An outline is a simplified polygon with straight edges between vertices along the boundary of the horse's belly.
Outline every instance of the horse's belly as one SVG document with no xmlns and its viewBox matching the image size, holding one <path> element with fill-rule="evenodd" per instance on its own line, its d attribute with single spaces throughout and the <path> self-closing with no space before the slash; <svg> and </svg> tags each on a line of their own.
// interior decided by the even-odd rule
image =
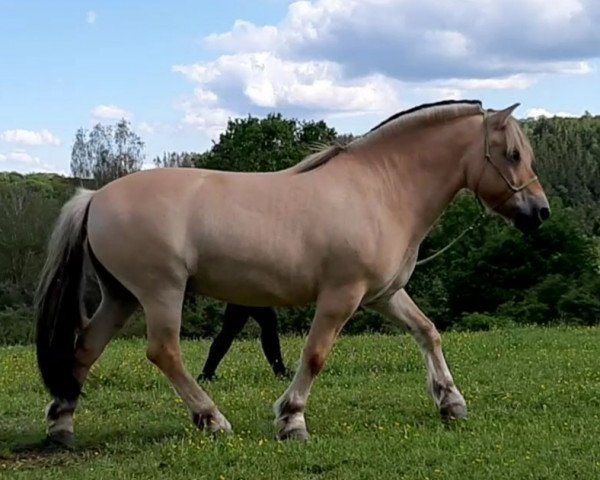
<svg viewBox="0 0 600 480">
<path fill-rule="evenodd" d="M 246 266 L 231 260 L 220 260 L 212 264 L 208 263 L 201 267 L 189 280 L 188 287 L 191 291 L 231 303 L 253 306 L 280 306 L 304 304 L 313 301 L 316 297 L 316 283 L 305 275 L 297 274 L 285 274 L 281 270 L 277 271 L 267 266 L 263 268 Z"/>
<path fill-rule="evenodd" d="M 257 306 L 279 306 L 306 303 L 315 299 L 318 276 L 318 252 L 312 252 L 301 238 L 291 235 L 277 234 L 274 228 L 258 229 L 229 227 L 227 232 L 206 231 L 196 241 L 198 255 L 195 268 L 190 279 L 189 286 L 198 293 L 238 304 Z"/>
</svg>

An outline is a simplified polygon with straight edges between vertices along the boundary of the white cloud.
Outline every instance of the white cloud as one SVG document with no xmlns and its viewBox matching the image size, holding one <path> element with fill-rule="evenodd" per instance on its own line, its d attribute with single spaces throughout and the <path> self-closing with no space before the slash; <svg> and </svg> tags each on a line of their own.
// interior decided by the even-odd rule
<svg viewBox="0 0 600 480">
<path fill-rule="evenodd" d="M 387 113 L 399 105 L 395 81 L 380 75 L 371 75 L 346 81 L 339 65 L 332 62 L 309 61 L 301 62 L 284 60 L 265 51 L 251 54 L 223 55 L 213 62 L 202 64 L 173 66 L 173 70 L 197 84 L 193 96 L 181 105 L 185 112 L 184 122 L 207 132 L 213 137 L 222 130 L 229 118 L 237 116 L 241 109 L 244 115 L 249 109 L 287 110 L 298 109 L 323 116 L 328 114 L 347 113 L 358 115 L 368 112 Z"/>
<path fill-rule="evenodd" d="M 523 74 L 518 74 L 500 78 L 486 78 L 480 79 L 476 78 L 470 79 L 454 79 L 440 82 L 441 85 L 453 86 L 465 90 L 493 90 L 514 89 L 521 90 L 526 89 L 535 83 L 535 79 L 532 76 Z"/>
<path fill-rule="evenodd" d="M 91 25 L 93 25 L 95 24 L 97 19 L 97 15 L 95 11 L 88 11 L 86 15 L 86 22 Z"/>
<path fill-rule="evenodd" d="M 423 0 L 417 3 L 404 0 L 318 0 L 294 2 L 290 5 L 286 17 L 277 25 L 258 26 L 246 21 L 237 20 L 229 32 L 209 35 L 205 40 L 206 45 L 226 52 L 235 53 L 267 50 L 287 58 L 312 58 L 334 61 L 355 72 L 365 74 L 375 71 L 406 80 L 431 80 L 452 75 L 467 78 L 484 78 L 510 75 L 523 71 L 540 72 L 577 69 L 583 59 L 597 57 L 600 50 L 600 33 L 596 27 L 600 19 L 600 4 L 595 0 L 558 0 L 554 2 L 543 0 L 446 0 Z"/>
<path fill-rule="evenodd" d="M 22 150 L 17 150 L 7 155 L 7 160 L 19 163 L 30 164 L 40 164 L 40 159 L 37 157 L 35 157 Z"/>
<path fill-rule="evenodd" d="M 53 166 L 43 162 L 39 157 L 32 155 L 22 149 L 17 149 L 5 154 L 0 154 L 0 171 L 15 171 L 21 173 L 43 172 L 50 173 L 50 172 L 59 173 L 64 176 L 66 172 L 62 170 L 58 170 Z"/>
<path fill-rule="evenodd" d="M 377 75 L 369 76 L 350 81 L 345 81 L 341 68 L 336 63 L 312 61 L 301 62 L 287 61 L 266 52 L 222 56 L 216 61 L 201 65 L 175 66 L 174 70 L 201 85 L 195 91 L 195 101 L 206 106 L 216 104 L 224 93 L 233 88 L 240 93 L 252 104 L 259 107 L 278 108 L 289 106 L 303 107 L 319 111 L 336 110 L 356 110 L 377 111 L 384 110 L 393 99 L 394 92 L 387 79 Z"/>
<path fill-rule="evenodd" d="M 219 134 L 223 132 L 229 119 L 241 116 L 235 112 L 220 108 L 207 108 L 200 106 L 193 108 L 186 108 L 186 112 L 183 120 L 184 124 L 189 125 L 202 131 L 207 133 L 210 138 L 214 139 L 218 138 Z"/>
<path fill-rule="evenodd" d="M 278 40 L 280 33 L 278 27 L 272 26 L 258 27 L 250 22 L 242 20 L 235 20 L 232 31 L 221 34 L 212 34 L 206 37 L 204 42 L 207 46 L 222 50 L 240 52 L 250 52 L 269 50 Z"/>
<path fill-rule="evenodd" d="M 6 130 L 0 133 L 0 141 L 26 145 L 60 145 L 60 140 L 48 130 L 34 131 L 22 129 L 14 129 L 10 130 Z"/>
<path fill-rule="evenodd" d="M 99 121 L 105 120 L 112 121 L 116 121 L 120 120 L 124 118 L 130 120 L 133 116 L 131 113 L 124 109 L 115 105 L 106 105 L 102 104 L 97 106 L 93 110 L 92 108 L 91 114 L 94 120 Z"/>
<path fill-rule="evenodd" d="M 204 38 L 204 44 L 221 55 L 211 61 L 173 67 L 173 71 L 183 75 L 194 84 L 194 92 L 183 104 L 184 122 L 213 133 L 222 129 L 229 116 L 249 113 L 260 114 L 274 109 L 292 115 L 330 117 L 347 117 L 372 113 L 385 114 L 406 107 L 406 98 L 429 101 L 451 98 L 464 98 L 482 90 L 524 90 L 535 84 L 543 74 L 585 75 L 592 71 L 591 62 L 600 56 L 600 3 L 596 0 L 470 0 L 422 0 L 418 2 L 402 0 L 300 0 L 290 4 L 286 15 L 275 25 L 257 25 L 245 20 L 236 20 L 229 31 L 214 33 Z"/>
<path fill-rule="evenodd" d="M 137 129 L 142 133 L 144 134 L 151 135 L 156 131 L 156 125 L 149 122 L 143 121 L 137 125 Z"/>
<path fill-rule="evenodd" d="M 573 113 L 565 112 L 551 112 L 543 108 L 529 108 L 526 113 L 526 118 L 530 118 L 549 117 L 547 118 L 556 117 L 578 117 L 579 115 Z"/>
</svg>

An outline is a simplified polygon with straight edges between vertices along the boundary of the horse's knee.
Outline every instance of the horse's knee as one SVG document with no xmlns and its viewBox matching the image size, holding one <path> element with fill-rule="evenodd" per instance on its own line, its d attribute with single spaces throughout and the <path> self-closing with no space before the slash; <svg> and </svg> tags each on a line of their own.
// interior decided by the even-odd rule
<svg viewBox="0 0 600 480">
<path fill-rule="evenodd" d="M 413 332 L 418 342 L 424 347 L 432 350 L 441 347 L 441 336 L 433 323 L 427 319 L 424 323 L 418 324 L 414 327 Z"/>
<path fill-rule="evenodd" d="M 154 364 L 169 377 L 173 377 L 180 373 L 183 369 L 183 365 L 181 359 L 181 353 L 178 345 L 172 345 L 161 343 L 151 343 L 148 347 L 146 354 L 148 360 Z"/>
<path fill-rule="evenodd" d="M 156 365 L 158 365 L 159 362 L 160 352 L 158 348 L 152 345 L 149 345 L 146 351 L 146 358 L 152 363 Z"/>
<path fill-rule="evenodd" d="M 163 363 L 165 363 L 165 361 L 169 355 L 168 351 L 163 345 L 159 344 L 150 344 L 146 351 L 146 356 L 149 361 L 154 364 L 158 366 Z"/>
<path fill-rule="evenodd" d="M 148 347 L 146 352 L 146 356 L 149 361 L 161 368 L 164 366 L 175 363 L 179 360 L 179 353 L 177 349 L 168 345 L 157 343 L 151 343 Z"/>
<path fill-rule="evenodd" d="M 327 355 L 326 352 L 315 350 L 309 350 L 304 352 L 304 360 L 309 372 L 312 376 L 316 376 L 323 368 L 325 364 Z"/>
<path fill-rule="evenodd" d="M 102 348 L 97 345 L 84 335 L 77 343 L 75 355 L 76 359 L 78 365 L 85 367 L 89 367 L 98 359 L 102 352 Z"/>
<path fill-rule="evenodd" d="M 428 333 L 428 338 L 432 348 L 437 348 L 441 347 L 441 336 L 437 329 L 433 326 L 432 327 Z"/>
</svg>

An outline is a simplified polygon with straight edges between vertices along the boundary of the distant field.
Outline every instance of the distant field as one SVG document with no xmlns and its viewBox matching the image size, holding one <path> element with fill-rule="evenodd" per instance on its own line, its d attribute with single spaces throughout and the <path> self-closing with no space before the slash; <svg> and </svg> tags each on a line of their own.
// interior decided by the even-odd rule
<svg viewBox="0 0 600 480">
<path fill-rule="evenodd" d="M 218 372 L 222 377 L 207 388 L 235 428 L 235 435 L 214 440 L 195 430 L 180 402 L 162 375 L 146 361 L 144 341 L 119 341 L 112 344 L 96 368 L 76 418 L 77 444 L 73 451 L 51 452 L 35 447 L 44 436 L 43 409 L 48 400 L 38 380 L 33 349 L 21 347 L 0 348 L 0 477 L 14 479 L 50 478 L 113 479 L 128 478 L 169 479 L 341 478 L 372 479 L 395 478 L 418 479 L 600 479 L 600 328 L 586 329 L 520 329 L 487 333 L 453 333 L 443 335 L 446 356 L 470 408 L 470 419 L 445 428 L 425 389 L 425 369 L 412 337 L 366 336 L 341 338 L 313 390 L 306 418 L 313 438 L 308 444 L 275 442 L 271 406 L 287 385 L 271 376 L 257 341 L 236 342 Z M 208 342 L 185 342 L 186 364 L 195 375 L 206 357 Z M 297 360 L 303 340 L 287 337 L 283 342 L 285 360 Z"/>
</svg>

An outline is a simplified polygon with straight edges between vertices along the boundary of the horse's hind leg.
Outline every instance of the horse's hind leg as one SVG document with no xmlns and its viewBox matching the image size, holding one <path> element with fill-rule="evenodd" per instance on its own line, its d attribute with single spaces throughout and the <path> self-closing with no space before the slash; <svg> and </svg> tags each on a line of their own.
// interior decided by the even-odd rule
<svg viewBox="0 0 600 480">
<path fill-rule="evenodd" d="M 434 325 L 417 306 L 412 300 L 405 290 L 398 290 L 388 301 L 371 306 L 390 319 L 400 322 L 407 326 L 420 347 L 427 367 L 428 375 L 428 387 L 433 398 L 442 415 L 445 419 L 466 417 L 467 413 L 465 400 L 455 384 L 442 352 L 440 335 Z"/>
<path fill-rule="evenodd" d="M 148 344 L 147 357 L 153 363 L 165 374 L 192 414 L 193 421 L 198 428 L 214 432 L 222 431 L 231 432 L 231 425 L 218 409 L 211 399 L 183 366 L 180 345 L 181 310 L 183 301 L 183 292 L 162 293 L 148 302 L 142 301 L 146 317 L 148 337 Z"/>
<path fill-rule="evenodd" d="M 92 366 L 102 353 L 107 344 L 123 325 L 136 308 L 137 302 L 133 296 L 127 292 L 123 292 L 107 283 L 100 281 L 100 285 L 102 293 L 102 300 L 100 305 L 89 322 L 78 337 L 75 355 L 76 361 L 74 375 L 81 385 L 84 383 Z M 47 406 L 46 417 L 48 425 L 48 436 L 52 439 L 61 443 L 69 443 L 73 434 L 73 417 L 77 401 L 67 401 L 63 399 L 56 398 Z"/>
</svg>

